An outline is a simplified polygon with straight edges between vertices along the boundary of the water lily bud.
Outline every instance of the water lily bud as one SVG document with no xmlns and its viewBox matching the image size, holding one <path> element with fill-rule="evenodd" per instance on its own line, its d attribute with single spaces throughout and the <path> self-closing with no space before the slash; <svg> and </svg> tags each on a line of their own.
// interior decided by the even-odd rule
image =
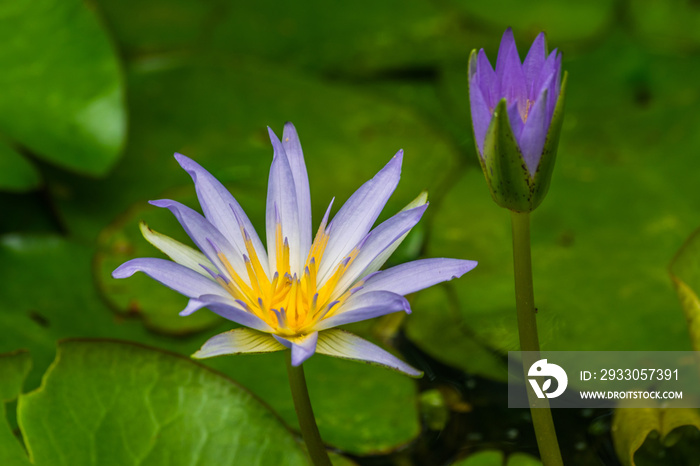
<svg viewBox="0 0 700 466">
<path fill-rule="evenodd" d="M 561 55 L 556 49 L 547 55 L 544 33 L 540 33 L 533 43 L 524 61 L 520 60 L 511 28 L 504 33 L 499 50 L 495 70 L 491 65 L 483 49 L 472 51 L 469 62 L 469 93 L 474 134 L 481 165 L 492 195 L 498 205 L 519 212 L 530 212 L 540 204 L 547 193 L 554 164 L 563 117 L 564 97 L 566 74 L 561 72 Z"/>
</svg>

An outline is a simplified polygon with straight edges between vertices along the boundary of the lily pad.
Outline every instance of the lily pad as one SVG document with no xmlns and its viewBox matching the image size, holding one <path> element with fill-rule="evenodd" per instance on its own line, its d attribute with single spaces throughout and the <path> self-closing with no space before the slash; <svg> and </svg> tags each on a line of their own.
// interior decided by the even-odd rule
<svg viewBox="0 0 700 466">
<path fill-rule="evenodd" d="M 27 351 L 19 351 L 0 355 L 0 464 L 11 466 L 24 466 L 30 464 L 22 447 L 6 420 L 6 408 L 5 403 L 16 399 L 21 392 L 24 381 L 31 366 L 31 359 Z"/>
<path fill-rule="evenodd" d="M 103 174 L 113 165 L 121 151 L 126 131 L 121 74 L 117 57 L 108 37 L 88 4 L 79 0 L 20 0 L 3 4 L 0 8 L 0 61 L 3 65 L 0 72 L 0 131 L 13 141 L 26 147 L 38 156 L 61 166 L 81 173 L 95 175 Z"/>
<path fill-rule="evenodd" d="M 40 184 L 41 180 L 39 174 L 30 162 L 15 150 L 4 142 L 0 141 L 0 190 L 16 192 L 25 192 L 37 188 Z"/>
<path fill-rule="evenodd" d="M 551 43 L 571 42 L 577 40 L 591 39 L 605 31 L 615 18 L 616 3 L 611 0 L 600 0 L 572 3 L 563 3 L 556 0 L 540 0 L 525 2 L 514 0 L 502 0 L 495 2 L 474 2 L 463 0 L 453 0 L 452 2 L 458 10 L 467 15 L 475 22 L 491 25 L 495 30 L 495 35 L 501 34 L 507 26 L 511 26 L 517 34 L 529 34 L 531 41 L 539 31 L 546 31 Z M 525 41 L 520 41 L 523 58 L 526 50 Z"/>
<path fill-rule="evenodd" d="M 700 300 L 697 293 L 700 288 L 700 230 L 696 230 L 677 253 L 670 265 L 670 273 L 685 315 L 692 345 L 695 351 L 700 351 Z"/>
<path fill-rule="evenodd" d="M 57 358 L 47 373 L 40 388 L 19 398 L 18 416 L 24 440 L 33 465 L 118 465 L 138 463 L 153 465 L 185 465 L 198 463 L 228 465 L 244 464 L 259 465 L 308 465 L 302 448 L 269 409 L 230 380 L 182 357 L 130 344 L 102 341 L 66 341 L 59 346 Z"/>
<path fill-rule="evenodd" d="M 697 447 L 700 436 L 700 413 L 697 409 L 679 408 L 663 408 L 650 402 L 650 408 L 617 408 L 613 418 L 612 433 L 616 452 L 621 462 L 626 466 L 634 466 L 638 464 L 679 464 L 681 460 L 686 464 L 694 464 L 700 461 L 700 451 Z M 645 443 L 653 443 L 652 437 L 664 447 L 671 447 L 682 441 L 684 434 L 689 438 L 690 445 L 695 445 L 695 452 L 683 451 L 677 459 L 671 451 L 665 458 L 657 458 L 661 461 L 653 461 L 653 456 L 649 459 L 640 462 L 637 457 L 645 452 L 640 450 Z"/>
</svg>

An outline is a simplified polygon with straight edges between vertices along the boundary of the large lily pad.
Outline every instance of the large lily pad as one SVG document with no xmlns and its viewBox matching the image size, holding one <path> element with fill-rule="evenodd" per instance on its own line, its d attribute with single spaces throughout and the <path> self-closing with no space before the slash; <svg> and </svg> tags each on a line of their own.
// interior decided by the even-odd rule
<svg viewBox="0 0 700 466">
<path fill-rule="evenodd" d="M 199 463 L 226 465 L 303 465 L 308 464 L 300 445 L 274 414 L 251 395 L 230 380 L 182 357 L 125 343 L 101 341 L 68 341 L 60 345 L 56 361 L 49 370 L 40 388 L 19 398 L 18 415 L 24 441 L 33 464 L 52 466 L 59 464 L 72 466 L 141 464 L 158 465 L 186 465 Z"/>
<path fill-rule="evenodd" d="M 0 464 L 8 466 L 21 466 L 30 465 L 25 452 L 6 421 L 6 402 L 17 399 L 21 392 L 24 381 L 31 366 L 31 358 L 25 350 L 11 353 L 0 355 Z"/>
<path fill-rule="evenodd" d="M 3 45 L 0 55 L 0 88 L 4 89 L 0 96 L 0 132 L 44 158 L 58 165 L 83 173 L 99 175 L 105 173 L 115 162 L 123 145 L 126 125 L 120 68 L 115 52 L 94 13 L 85 2 L 78 0 L 18 0 L 0 5 L 0 41 Z"/>
</svg>

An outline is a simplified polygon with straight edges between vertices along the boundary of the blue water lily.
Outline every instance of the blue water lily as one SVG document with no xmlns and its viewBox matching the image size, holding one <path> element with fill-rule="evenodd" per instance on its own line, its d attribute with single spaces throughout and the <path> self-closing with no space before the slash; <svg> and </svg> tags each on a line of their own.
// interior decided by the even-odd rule
<svg viewBox="0 0 700 466">
<path fill-rule="evenodd" d="M 401 150 L 374 177 L 359 188 L 330 220 L 332 200 L 313 239 L 309 183 L 301 146 L 294 125 L 286 123 L 282 141 L 269 129 L 274 152 L 269 178 L 266 211 L 266 249 L 240 205 L 218 180 L 197 163 L 181 154 L 174 156 L 193 179 L 203 214 L 173 200 L 150 201 L 152 205 L 170 209 L 199 250 L 185 245 L 142 225 L 144 237 L 171 259 L 139 258 L 128 261 L 112 272 L 114 278 L 124 278 L 140 271 L 191 299 L 180 315 L 186 316 L 205 307 L 219 315 L 243 326 L 211 337 L 193 357 L 204 358 L 228 354 L 272 352 L 291 348 L 292 365 L 298 366 L 315 353 L 378 364 L 415 376 L 422 375 L 419 371 L 377 346 L 353 334 L 335 327 L 401 311 L 412 312 L 404 295 L 462 275 L 476 266 L 475 261 L 440 258 L 418 260 L 378 271 L 420 219 L 428 206 L 427 196 L 424 192 L 397 214 L 371 229 L 399 181 L 403 154 Z"/>
</svg>

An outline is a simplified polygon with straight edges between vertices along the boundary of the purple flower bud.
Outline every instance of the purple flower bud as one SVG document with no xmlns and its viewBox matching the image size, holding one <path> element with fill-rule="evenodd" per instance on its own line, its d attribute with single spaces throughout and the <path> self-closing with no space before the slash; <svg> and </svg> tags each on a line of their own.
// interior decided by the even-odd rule
<svg viewBox="0 0 700 466">
<path fill-rule="evenodd" d="M 540 33 L 533 43 L 524 61 L 520 60 L 512 31 L 509 27 L 503 35 L 494 71 L 483 49 L 471 53 L 469 69 L 469 88 L 472 122 L 477 149 L 494 198 L 502 206 L 519 211 L 532 210 L 540 203 L 547 190 L 560 130 L 563 104 L 561 56 L 556 49 L 547 55 L 544 33 Z M 526 172 L 514 182 L 516 191 L 508 193 L 506 185 L 512 185 L 513 172 Z M 538 181 L 543 189 L 536 189 Z M 541 171 L 544 179 L 538 180 Z"/>
</svg>

